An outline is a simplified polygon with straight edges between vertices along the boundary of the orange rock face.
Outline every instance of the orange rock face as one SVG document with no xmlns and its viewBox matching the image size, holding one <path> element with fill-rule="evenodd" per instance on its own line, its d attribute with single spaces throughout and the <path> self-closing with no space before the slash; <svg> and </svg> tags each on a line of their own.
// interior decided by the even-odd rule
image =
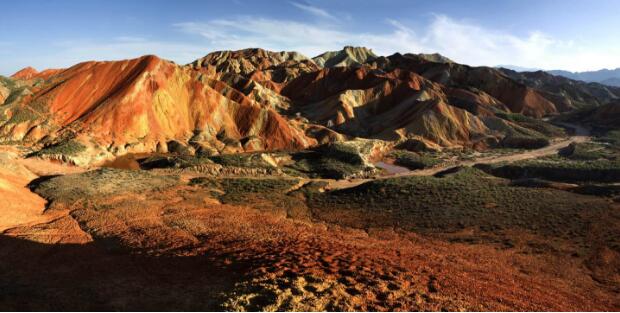
<svg viewBox="0 0 620 313">
<path fill-rule="evenodd" d="M 413 72 L 396 69 L 390 72 L 381 72 L 365 67 L 355 68 L 337 67 L 307 74 L 295 79 L 282 92 L 292 99 L 304 116 L 319 124 L 334 124 L 336 130 L 348 135 L 389 140 L 396 140 L 419 137 L 432 143 L 448 147 L 457 146 L 468 146 L 485 135 L 487 130 L 482 121 L 467 111 L 448 104 L 449 100 L 442 86 L 432 82 Z"/>
<path fill-rule="evenodd" d="M 449 86 L 457 86 L 461 88 L 474 87 L 495 98 L 501 102 L 513 112 L 538 117 L 548 114 L 557 112 L 555 104 L 544 97 L 537 91 L 511 79 L 498 70 L 487 67 L 472 67 L 455 63 L 441 63 L 431 62 L 419 56 L 410 54 L 401 55 L 397 54 L 375 61 L 374 66 L 387 69 L 398 68 L 411 70 L 433 81 Z"/>
<path fill-rule="evenodd" d="M 27 106 L 44 106 L 46 113 L 29 124 L 27 129 L 17 129 L 25 135 L 37 127 L 45 128 L 52 136 L 61 138 L 86 136 L 98 146 L 118 151 L 145 152 L 154 151 L 156 146 L 175 139 L 186 142 L 195 137 L 199 137 L 207 144 L 215 144 L 217 134 L 222 134 L 226 138 L 239 141 L 249 137 L 261 139 L 263 149 L 301 149 L 315 143 L 272 109 L 261 106 L 221 81 L 187 67 L 182 67 L 154 56 L 147 56 L 137 59 L 112 62 L 85 62 L 52 75 L 45 83 L 27 102 Z"/>
<path fill-rule="evenodd" d="M 43 79 L 47 79 L 52 76 L 62 71 L 62 69 L 47 69 L 39 72 L 35 69 L 31 67 L 27 67 L 15 73 L 10 77 L 14 79 L 29 80 L 38 78 Z"/>
<path fill-rule="evenodd" d="M 566 108 L 565 99 L 558 102 L 551 92 L 546 93 L 530 87 L 502 71 L 485 67 L 471 67 L 451 62 L 435 62 L 433 58 L 410 54 L 385 57 L 361 57 L 355 62 L 340 62 L 331 67 L 295 52 L 273 52 L 260 49 L 213 52 L 184 67 L 154 56 L 112 62 L 84 62 L 66 69 L 37 71 L 29 67 L 12 76 L 26 88 L 17 93 L 4 87 L 0 98 L 11 98 L 14 103 L 1 109 L 5 120 L 0 119 L 0 139 L 49 146 L 75 139 L 86 146 L 88 157 L 81 163 L 92 163 L 128 153 L 145 153 L 167 150 L 170 142 L 221 153 L 263 150 L 298 150 L 330 140 L 339 140 L 348 136 L 396 141 L 414 139 L 436 147 L 486 147 L 479 142 L 499 142 L 507 131 L 486 124 L 488 118 L 497 120 L 496 112 L 519 113 L 537 118 L 557 112 Z M 336 51 L 326 56 L 340 55 Z"/>
<path fill-rule="evenodd" d="M 39 72 L 35 69 L 31 67 L 27 67 L 20 70 L 12 75 L 11 78 L 20 79 L 31 79 L 37 75 L 38 73 Z"/>
</svg>

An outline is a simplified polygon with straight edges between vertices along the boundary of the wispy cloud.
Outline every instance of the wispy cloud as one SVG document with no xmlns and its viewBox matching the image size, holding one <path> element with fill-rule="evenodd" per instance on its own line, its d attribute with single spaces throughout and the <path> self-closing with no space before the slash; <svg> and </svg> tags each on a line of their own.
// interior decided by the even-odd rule
<svg viewBox="0 0 620 313">
<path fill-rule="evenodd" d="M 115 41 L 124 42 L 144 42 L 148 41 L 146 38 L 134 36 L 119 36 L 113 39 L 117 40 Z"/>
<path fill-rule="evenodd" d="M 432 53 L 437 52 L 447 56 L 458 62 L 474 65 L 488 65 L 507 64 L 549 69 L 560 68 L 574 70 L 594 69 L 613 66 L 620 66 L 620 60 L 616 57 L 620 51 L 617 47 L 610 46 L 607 51 L 598 51 L 573 42 L 561 41 L 536 30 L 524 36 L 519 36 L 506 32 L 486 28 L 471 22 L 456 20 L 444 15 L 434 15 L 427 27 L 414 29 L 397 20 L 385 20 L 387 27 L 385 31 L 360 33 L 342 28 L 338 23 L 318 23 L 244 16 L 200 22 L 191 22 L 175 24 L 177 28 L 185 32 L 200 35 L 206 40 L 205 44 L 215 50 L 261 47 L 272 50 L 295 50 L 310 56 L 316 55 L 328 50 L 336 50 L 345 45 L 366 46 L 383 55 L 388 55 L 395 52 Z"/>
<path fill-rule="evenodd" d="M 292 5 L 306 12 L 321 18 L 335 19 L 335 17 L 325 10 L 321 8 L 307 4 L 303 4 L 298 2 L 290 2 Z"/>
<path fill-rule="evenodd" d="M 188 63 L 208 53 L 209 47 L 201 44 L 181 42 L 160 41 L 137 37 L 123 36 L 107 41 L 83 40 L 68 40 L 56 41 L 46 54 L 38 54 L 35 58 L 30 55 L 14 56 L 10 59 L 0 57 L 0 74 L 9 75 L 26 66 L 32 66 L 40 70 L 51 68 L 61 68 L 68 67 L 81 62 L 92 60 L 116 60 L 134 58 L 144 55 L 153 54 L 183 64 Z"/>
<path fill-rule="evenodd" d="M 547 69 L 564 69 L 576 71 L 615 67 L 620 67 L 620 45 L 611 43 L 601 51 L 580 42 L 562 41 L 537 31 L 521 36 L 502 31 L 486 28 L 470 21 L 457 20 L 444 15 L 434 15 L 426 27 L 414 28 L 399 20 L 385 20 L 381 31 L 360 32 L 346 28 L 344 24 L 324 18 L 315 21 L 299 21 L 251 16 L 237 16 L 210 20 L 179 23 L 172 27 L 190 36 L 180 36 L 178 40 L 170 41 L 132 35 L 124 35 L 108 40 L 85 40 L 55 41 L 55 46 L 46 54 L 15 56 L 11 58 L 0 58 L 0 70 L 5 74 L 11 74 L 20 67 L 31 65 L 39 69 L 51 67 L 65 67 L 86 60 L 110 60 L 131 58 L 146 54 L 154 54 L 181 64 L 188 63 L 210 52 L 217 50 L 233 50 L 251 47 L 259 47 L 276 51 L 297 51 L 311 57 L 327 51 L 341 49 L 344 45 L 365 46 L 382 55 L 389 55 L 396 52 L 407 53 L 440 53 L 458 62 L 473 65 L 496 65 L 500 64 Z M 12 43 L 0 42 L 0 54 L 8 54 Z M 318 13 L 314 14 L 320 17 L 330 12 Z"/>
</svg>

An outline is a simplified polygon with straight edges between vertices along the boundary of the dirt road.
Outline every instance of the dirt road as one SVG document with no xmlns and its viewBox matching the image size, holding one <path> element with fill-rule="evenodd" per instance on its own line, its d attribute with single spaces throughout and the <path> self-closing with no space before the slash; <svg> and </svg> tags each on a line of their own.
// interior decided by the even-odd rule
<svg viewBox="0 0 620 313">
<path fill-rule="evenodd" d="M 589 130 L 578 125 L 563 123 L 557 123 L 563 126 L 574 130 L 574 135 L 562 140 L 554 142 L 548 146 L 539 149 L 523 151 L 512 154 L 482 157 L 469 160 L 465 160 L 449 163 L 426 169 L 401 172 L 389 175 L 382 176 L 375 179 L 382 179 L 398 177 L 413 176 L 431 176 L 448 169 L 458 166 L 472 166 L 476 164 L 493 164 L 503 162 L 513 162 L 530 159 L 538 158 L 555 154 L 560 150 L 568 146 L 572 143 L 582 143 L 591 140 Z M 330 180 L 327 189 L 332 190 L 349 188 L 354 187 L 374 179 L 346 179 L 344 180 Z"/>
</svg>

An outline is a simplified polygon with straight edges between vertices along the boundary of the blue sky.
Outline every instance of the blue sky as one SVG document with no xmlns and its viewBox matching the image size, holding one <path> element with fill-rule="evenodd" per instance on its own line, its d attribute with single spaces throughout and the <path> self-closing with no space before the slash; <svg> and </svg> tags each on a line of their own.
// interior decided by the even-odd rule
<svg viewBox="0 0 620 313">
<path fill-rule="evenodd" d="M 438 52 L 459 62 L 474 65 L 490 65 L 507 64 L 533 68 L 579 70 L 589 70 L 620 67 L 620 1 L 612 0 L 579 1 L 575 0 L 476 0 L 463 1 L 451 0 L 337 0 L 234 0 L 230 1 L 162 0 L 25 0 L 2 2 L 2 17 L 0 21 L 0 74 L 8 75 L 23 67 L 31 65 L 38 69 L 66 67 L 82 61 L 124 59 L 152 53 L 183 65 L 212 51 L 259 47 L 274 50 L 296 50 L 310 57 L 327 50 L 337 50 L 346 45 L 359 45 L 369 47 L 379 54 L 388 55 L 395 52 Z"/>
</svg>

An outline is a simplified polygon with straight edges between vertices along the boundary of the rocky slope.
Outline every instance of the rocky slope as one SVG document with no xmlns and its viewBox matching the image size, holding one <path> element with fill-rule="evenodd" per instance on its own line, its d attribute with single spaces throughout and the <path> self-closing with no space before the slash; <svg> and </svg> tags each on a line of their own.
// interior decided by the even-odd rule
<svg viewBox="0 0 620 313">
<path fill-rule="evenodd" d="M 370 62 L 377 58 L 377 55 L 370 49 L 363 47 L 358 47 L 346 46 L 343 50 L 326 52 L 313 58 L 314 62 L 321 67 L 357 67 Z"/>
<path fill-rule="evenodd" d="M 432 62 L 418 55 L 410 54 L 401 55 L 397 53 L 391 56 L 379 58 L 373 62 L 373 66 L 386 70 L 391 70 L 397 68 L 413 71 L 433 81 L 447 86 L 465 89 L 477 89 L 495 98 L 505 105 L 511 112 L 524 114 L 535 117 L 541 117 L 558 111 L 554 103 L 544 98 L 541 94 L 530 88 L 513 80 L 494 68 L 484 67 L 475 67 L 454 63 L 442 63 Z"/>
<path fill-rule="evenodd" d="M 484 138 L 488 131 L 480 119 L 467 111 L 450 105 L 442 87 L 412 72 L 397 70 L 387 73 L 373 70 L 366 67 L 355 68 L 337 67 L 304 75 L 292 82 L 283 90 L 283 94 L 292 99 L 300 113 L 314 123 L 324 125 L 338 132 L 356 137 L 374 138 L 393 141 L 400 141 L 408 139 L 419 139 L 428 145 L 453 146 L 469 146 Z"/>
<path fill-rule="evenodd" d="M 61 72 L 33 89 L 35 93 L 26 97 L 18 104 L 6 108 L 4 112 L 8 119 L 0 128 L 0 132 L 4 138 L 31 143 L 41 143 L 53 148 L 59 145 L 69 151 L 57 150 L 63 154 L 82 154 L 72 161 L 87 163 L 106 158 L 111 154 L 137 153 L 169 150 L 171 142 L 195 143 L 196 148 L 233 151 L 264 149 L 301 149 L 314 143 L 272 109 L 261 106 L 221 81 L 197 71 L 151 56 L 136 59 L 113 62 L 88 62 L 79 64 Z M 67 142 L 76 142 L 67 148 Z"/>
<path fill-rule="evenodd" d="M 18 79 L 31 79 L 35 77 L 38 73 L 39 72 L 35 69 L 31 67 L 27 67 L 25 68 L 20 70 L 12 75 L 11 78 Z"/>
<path fill-rule="evenodd" d="M 612 129 L 620 129 L 620 101 L 616 101 L 601 106 L 594 109 L 588 111 L 585 116 L 581 116 L 582 122 L 588 123 L 594 127 L 598 127 Z"/>
<path fill-rule="evenodd" d="M 594 105 L 602 105 L 620 97 L 620 88 L 607 86 L 597 83 L 587 83 L 559 76 L 555 76 L 543 71 L 529 72 L 517 72 L 506 69 L 501 69 L 502 72 L 512 78 L 526 85 L 539 91 L 546 98 L 555 103 L 558 108 L 562 111 L 567 111 L 577 108 Z"/>
<path fill-rule="evenodd" d="M 539 140 L 550 133 L 528 117 L 538 118 L 571 109 L 581 102 L 604 101 L 613 96 L 594 93 L 591 87 L 573 90 L 571 81 L 545 79 L 539 83 L 488 67 L 471 67 L 455 63 L 440 55 L 410 54 L 382 57 L 365 48 L 345 47 L 342 51 L 328 52 L 312 59 L 295 52 L 275 52 L 258 49 L 214 52 L 183 66 L 152 56 L 113 62 L 84 62 L 67 69 L 39 71 L 26 69 L 0 81 L 0 138 L 2 142 L 17 142 L 34 147 L 35 155 L 61 159 L 83 164 L 92 164 L 129 153 L 174 152 L 185 153 L 203 152 L 208 154 L 266 150 L 300 150 L 319 144 L 357 137 L 386 140 L 395 144 L 411 141 L 433 149 L 465 147 L 479 149 L 497 146 L 511 137 Z"/>
</svg>

